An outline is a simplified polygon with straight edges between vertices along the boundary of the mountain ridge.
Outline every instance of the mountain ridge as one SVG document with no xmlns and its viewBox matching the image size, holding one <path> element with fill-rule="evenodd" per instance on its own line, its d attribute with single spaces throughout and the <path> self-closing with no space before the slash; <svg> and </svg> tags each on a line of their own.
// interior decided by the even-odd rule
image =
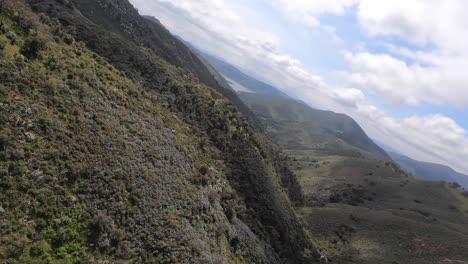
<svg viewBox="0 0 468 264">
<path fill-rule="evenodd" d="M 287 95 L 279 89 L 271 85 L 256 79 L 243 72 L 243 71 L 232 65 L 213 55 L 197 50 L 214 68 L 223 75 L 237 82 L 241 85 L 246 87 L 250 87 L 253 92 L 263 94 L 267 94 L 287 97 Z"/>
<path fill-rule="evenodd" d="M 426 180 L 437 181 L 444 181 L 450 183 L 455 183 L 459 184 L 466 189 L 468 189 L 468 176 L 464 174 L 458 172 L 451 168 L 450 166 L 427 162 L 419 161 L 413 159 L 407 156 L 394 152 L 388 152 L 391 158 L 395 161 L 405 170 L 409 173 L 420 179 Z"/>
</svg>

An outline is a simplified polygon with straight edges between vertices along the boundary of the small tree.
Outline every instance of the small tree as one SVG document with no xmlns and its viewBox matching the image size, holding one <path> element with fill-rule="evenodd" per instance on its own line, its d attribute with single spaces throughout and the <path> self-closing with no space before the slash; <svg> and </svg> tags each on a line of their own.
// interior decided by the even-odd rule
<svg viewBox="0 0 468 264">
<path fill-rule="evenodd" d="M 22 55 L 29 59 L 34 59 L 38 57 L 39 51 L 43 49 L 45 45 L 42 41 L 37 38 L 33 38 L 33 39 L 26 41 L 25 43 L 22 47 L 20 51 Z"/>
</svg>

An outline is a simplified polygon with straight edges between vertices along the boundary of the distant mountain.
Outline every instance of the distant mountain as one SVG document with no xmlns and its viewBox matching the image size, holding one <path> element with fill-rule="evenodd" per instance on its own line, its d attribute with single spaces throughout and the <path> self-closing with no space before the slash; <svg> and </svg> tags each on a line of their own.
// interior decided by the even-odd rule
<svg viewBox="0 0 468 264">
<path fill-rule="evenodd" d="M 343 114 L 339 114 L 329 111 L 323 111 L 314 109 L 310 107 L 303 102 L 293 99 L 274 86 L 265 83 L 254 78 L 243 72 L 231 64 L 226 62 L 219 58 L 201 51 L 197 50 L 211 66 L 221 73 L 230 86 L 239 93 L 241 98 L 252 110 L 257 116 L 265 120 L 270 119 L 275 121 L 275 125 L 285 126 L 287 132 L 290 136 L 287 139 L 289 143 L 304 148 L 311 148 L 310 144 L 324 143 L 326 141 L 332 142 L 339 139 L 353 147 L 355 152 L 362 150 L 374 154 L 380 158 L 388 159 L 387 154 L 367 136 L 360 126 L 351 118 Z M 337 148 L 336 144 L 333 144 L 336 150 L 343 148 Z M 284 137 L 276 137 L 276 141 L 280 138 L 285 139 Z M 350 148 L 345 147 L 347 152 Z M 187 44 L 195 49 L 193 45 Z M 276 131 L 286 131 L 280 129 Z"/>
<path fill-rule="evenodd" d="M 212 55 L 199 51 L 206 60 L 219 72 L 226 78 L 231 85 L 236 91 L 249 92 L 263 94 L 267 94 L 281 96 L 288 96 L 277 88 L 273 86 L 258 80 L 246 74 L 234 66 Z"/>
<path fill-rule="evenodd" d="M 363 151 L 382 159 L 387 159 L 389 158 L 385 152 L 367 136 L 363 129 L 351 118 L 346 115 L 332 112 L 313 109 L 302 102 L 288 97 L 253 93 L 240 93 L 241 99 L 252 109 L 255 114 L 268 123 L 270 135 L 277 141 L 286 141 L 285 145 L 292 148 L 300 148 L 307 149 L 316 148 L 317 145 L 326 145 L 329 147 L 323 147 L 321 151 L 333 152 L 344 155 L 361 155 Z M 281 134 L 285 132 L 287 136 Z"/>
<path fill-rule="evenodd" d="M 438 164 L 431 163 L 418 161 L 412 159 L 406 156 L 393 152 L 388 152 L 391 158 L 401 166 L 404 170 L 418 178 L 426 180 L 437 181 L 443 181 L 451 183 L 455 182 L 459 184 L 466 189 L 468 189 L 468 176 L 455 171 L 451 168 L 447 166 Z"/>
<path fill-rule="evenodd" d="M 195 54 L 204 65 L 212 74 L 213 77 L 215 78 L 219 85 L 228 90 L 235 91 L 233 92 L 238 91 L 237 87 L 232 87 L 235 86 L 232 82 L 228 81 L 226 77 L 224 76 L 213 67 L 206 58 L 206 57 L 210 55 L 207 55 L 198 48 L 197 49 L 194 45 L 178 36 L 174 36 L 178 39 L 184 43 L 188 48 L 192 50 L 193 54 Z M 149 19 L 153 19 L 155 18 L 149 17 L 147 18 Z"/>
</svg>

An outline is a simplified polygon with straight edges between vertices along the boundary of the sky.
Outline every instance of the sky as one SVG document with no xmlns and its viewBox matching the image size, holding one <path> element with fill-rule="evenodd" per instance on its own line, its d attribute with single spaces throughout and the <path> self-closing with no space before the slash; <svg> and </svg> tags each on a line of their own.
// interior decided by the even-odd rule
<svg viewBox="0 0 468 264">
<path fill-rule="evenodd" d="M 155 16 L 174 34 L 275 86 L 293 97 L 299 98 L 315 108 L 344 113 L 354 118 L 364 129 L 370 137 L 414 159 L 447 165 L 462 173 L 468 174 L 468 44 L 468 19 L 464 18 L 468 10 L 468 0 L 391 0 L 218 0 L 130 0 L 141 14 Z"/>
</svg>

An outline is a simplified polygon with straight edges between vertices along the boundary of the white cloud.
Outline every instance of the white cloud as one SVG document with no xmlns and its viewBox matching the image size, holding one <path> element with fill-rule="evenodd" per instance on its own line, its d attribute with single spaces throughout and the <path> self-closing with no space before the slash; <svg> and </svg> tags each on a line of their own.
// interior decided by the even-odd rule
<svg viewBox="0 0 468 264">
<path fill-rule="evenodd" d="M 456 170 L 466 173 L 468 172 L 468 164 L 466 164 L 466 158 L 468 155 L 468 142 L 467 131 L 461 127 L 452 119 L 443 115 L 415 116 L 404 118 L 394 118 L 372 105 L 361 105 L 353 116 L 363 125 L 367 132 L 373 136 L 377 136 L 381 141 L 404 153 L 410 153 L 414 159 L 443 164 L 450 166 Z"/>
<path fill-rule="evenodd" d="M 318 107 L 326 108 L 330 105 L 329 96 L 333 97 L 349 104 L 352 98 L 349 94 L 350 89 L 343 89 L 341 93 L 340 88 L 328 86 L 321 78 L 307 71 L 300 61 L 280 51 L 281 42 L 276 36 L 269 32 L 260 31 L 247 22 L 245 17 L 241 17 L 234 12 L 233 2 L 221 0 L 203 0 L 199 1 L 185 0 L 170 1 L 166 0 L 155 0 L 150 2 L 142 0 L 133 0 L 132 3 L 138 7 L 141 13 L 154 15 L 174 33 L 182 36 L 189 41 L 206 50 L 258 75 L 262 76 L 274 84 L 298 95 L 313 94 L 309 101 Z"/>
<path fill-rule="evenodd" d="M 326 32 L 331 36 L 334 41 L 339 42 L 343 42 L 343 39 L 337 34 L 336 29 L 335 27 L 328 25 L 323 25 L 322 27 L 325 31 Z"/>
<path fill-rule="evenodd" d="M 465 17 L 468 6 L 468 1 L 460 0 L 451 0 L 443 1 L 433 0 L 387 1 L 361 0 L 359 6 L 358 17 L 361 24 L 367 31 L 371 35 L 396 36 L 423 48 L 418 51 L 413 51 L 407 48 L 390 44 L 386 45 L 390 53 L 404 58 L 398 59 L 389 55 L 363 53 L 348 55 L 347 59 L 353 67 L 352 71 L 348 77 L 352 83 L 361 85 L 377 93 L 383 98 L 387 98 L 396 103 L 414 104 L 420 102 L 440 104 L 457 105 L 463 107 L 468 106 L 468 77 L 464 71 L 468 66 L 468 36 L 468 21 Z M 403 61 L 403 59 L 409 59 L 410 63 Z M 380 80 L 377 84 L 376 80 Z"/>
<path fill-rule="evenodd" d="M 455 58 L 448 58 L 438 57 L 434 54 L 429 54 L 419 53 L 409 54 L 412 58 L 424 60 L 427 62 L 433 61 L 432 65 L 424 65 L 424 63 L 409 63 L 387 54 L 373 54 L 366 52 L 354 53 L 346 53 L 345 58 L 351 67 L 351 71 L 343 75 L 347 81 L 366 88 L 374 92 L 383 98 L 397 104 L 403 104 L 416 105 L 422 102 L 443 105 L 441 104 L 456 105 L 462 107 L 468 105 L 468 76 L 465 72 L 466 67 L 468 67 L 468 58 L 459 57 Z M 404 55 L 405 50 L 399 50 L 401 55 Z"/>
<path fill-rule="evenodd" d="M 236 2 L 225 0 L 152 0 L 130 0 L 145 14 L 154 15 L 174 33 L 210 52 L 265 79 L 276 86 L 284 89 L 316 107 L 349 114 L 357 120 L 370 135 L 393 146 L 408 155 L 418 159 L 446 164 L 462 172 L 468 173 L 468 166 L 463 158 L 468 156 L 468 139 L 466 131 L 449 118 L 441 115 L 415 116 L 404 118 L 396 118 L 367 102 L 364 93 L 356 88 L 345 88 L 330 85 L 320 77 L 307 70 L 298 59 L 281 52 L 281 40 L 271 33 L 260 30 L 245 17 L 241 16 L 233 5 Z M 416 51 L 384 42 L 391 54 L 373 54 L 362 50 L 356 53 L 345 52 L 345 57 L 352 69 L 342 74 L 349 82 L 351 87 L 362 86 L 381 96 L 399 104 L 407 104 L 416 105 L 422 102 L 442 104 L 447 103 L 462 105 L 468 104 L 468 89 L 464 89 L 464 84 L 468 84 L 468 77 L 463 76 L 466 60 L 454 53 L 458 44 L 442 49 L 445 43 L 437 41 L 443 37 L 430 35 L 431 28 L 418 25 L 427 15 L 415 14 L 416 18 L 410 18 L 411 14 L 391 8 L 387 2 L 380 7 L 371 0 L 359 0 L 359 20 L 370 34 L 387 35 L 397 35 L 423 45 L 438 42 L 436 52 Z M 310 26 L 322 13 L 343 14 L 358 1 L 356 0 L 331 1 L 293 0 L 275 0 L 275 4 Z M 319 30 L 324 30 L 331 34 L 336 34 L 336 29 L 320 24 Z M 397 57 L 409 58 L 414 63 L 408 63 Z M 394 19 L 403 19 L 404 23 L 396 23 Z M 435 1 L 426 1 L 435 5 Z M 311 19 L 308 23 L 304 18 Z"/>
<path fill-rule="evenodd" d="M 320 24 L 318 17 L 323 14 L 329 14 L 340 15 L 344 14 L 346 10 L 358 2 L 358 0 L 325 0 L 327 1 L 319 0 L 274 0 L 272 3 L 279 8 L 284 11 L 293 18 L 297 19 L 307 25 L 313 27 L 319 26 Z"/>
<path fill-rule="evenodd" d="M 465 44 L 468 39 L 468 21 L 466 18 L 466 10 L 468 10 L 468 1 L 462 0 L 398 0 L 388 1 L 360 0 L 358 11 L 358 17 L 361 24 L 371 35 L 394 35 L 421 45 L 427 44 L 434 45 L 438 48 L 445 50 L 449 50 L 457 53 L 462 50 L 466 51 L 467 48 Z"/>
<path fill-rule="evenodd" d="M 346 53 L 346 59 L 352 67 L 351 72 L 345 77 L 353 85 L 359 85 L 366 88 L 385 99 L 393 103 L 415 105 L 424 102 L 435 104 L 444 104 L 455 105 L 463 107 L 468 106 L 468 75 L 464 72 L 468 65 L 468 20 L 465 15 L 468 10 L 468 1 L 462 0 L 396 0 L 390 1 L 358 0 L 315 1 L 303 0 L 277 0 L 273 2 L 282 10 L 286 11 L 290 16 L 302 19 L 304 24 L 310 24 L 302 18 L 316 20 L 323 13 L 341 15 L 352 7 L 357 6 L 357 19 L 369 36 L 380 36 L 397 37 L 416 46 L 421 50 L 416 51 L 389 43 L 383 43 L 388 49 L 389 54 L 371 54 L 365 51 L 357 54 Z M 322 26 L 327 30 L 327 26 Z"/>
</svg>

